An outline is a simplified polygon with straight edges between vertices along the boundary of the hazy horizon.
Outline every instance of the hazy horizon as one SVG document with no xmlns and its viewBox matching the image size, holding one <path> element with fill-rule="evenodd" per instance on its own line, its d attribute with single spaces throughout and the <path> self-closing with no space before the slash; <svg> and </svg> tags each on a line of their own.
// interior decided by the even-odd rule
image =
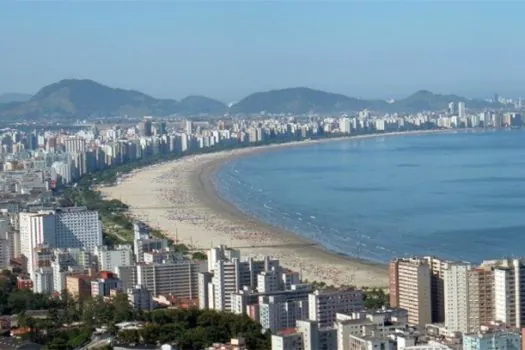
<svg viewBox="0 0 525 350">
<path fill-rule="evenodd" d="M 401 98 L 420 90 L 478 98 L 486 98 L 498 93 L 503 96 L 516 97 L 522 95 L 525 72 L 521 69 L 519 58 L 524 49 L 519 46 L 525 26 L 519 15 L 525 10 L 525 3 L 472 3 L 426 2 L 420 3 L 298 2 L 94 2 L 6 2 L 0 4 L 0 46 L 4 48 L 0 68 L 0 93 L 35 93 L 43 86 L 68 78 L 90 79 L 109 86 L 137 90 L 159 98 L 182 98 L 188 95 L 203 95 L 226 102 L 236 101 L 253 92 L 300 86 L 362 98 Z"/>
</svg>

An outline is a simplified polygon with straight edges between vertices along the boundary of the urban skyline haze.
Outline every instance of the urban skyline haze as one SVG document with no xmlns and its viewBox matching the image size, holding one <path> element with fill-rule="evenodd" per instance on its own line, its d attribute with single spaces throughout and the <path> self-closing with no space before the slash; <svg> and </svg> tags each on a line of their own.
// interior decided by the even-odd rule
<svg viewBox="0 0 525 350">
<path fill-rule="evenodd" d="M 519 17 L 525 8 L 525 3 L 465 2 L 459 3 L 439 2 L 313 2 L 102 2 L 72 1 L 55 3 L 7 2 L 0 4 L 0 45 L 3 49 L 0 71 L 0 92 L 34 93 L 43 86 L 65 78 L 89 78 L 114 87 L 135 89 L 157 97 L 178 98 L 193 94 L 205 95 L 227 102 L 235 101 L 252 92 L 297 86 L 303 86 L 365 98 L 399 98 L 421 89 L 442 93 L 454 93 L 474 97 L 491 97 L 495 91 L 503 95 L 521 96 L 525 72 L 521 69 L 518 58 L 523 50 L 519 44 L 525 25 Z"/>
</svg>

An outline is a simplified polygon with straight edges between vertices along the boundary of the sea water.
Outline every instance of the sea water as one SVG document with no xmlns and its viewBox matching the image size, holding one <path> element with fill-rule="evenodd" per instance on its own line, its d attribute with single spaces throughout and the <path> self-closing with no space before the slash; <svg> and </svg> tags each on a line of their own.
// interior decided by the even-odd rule
<svg viewBox="0 0 525 350">
<path fill-rule="evenodd" d="M 511 256 L 525 256 L 525 132 L 518 130 L 503 131 L 463 132 L 397 136 L 381 136 L 365 139 L 353 139 L 285 148 L 238 158 L 227 163 L 215 174 L 214 181 L 220 196 L 250 216 L 308 238 L 335 252 L 385 263 L 393 257 L 416 255 L 434 255 L 445 258 L 478 262 L 482 260 Z"/>
</svg>

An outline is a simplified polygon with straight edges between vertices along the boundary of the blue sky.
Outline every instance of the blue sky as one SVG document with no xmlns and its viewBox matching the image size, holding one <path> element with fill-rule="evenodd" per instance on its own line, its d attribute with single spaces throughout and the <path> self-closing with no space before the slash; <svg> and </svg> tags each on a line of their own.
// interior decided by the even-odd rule
<svg viewBox="0 0 525 350">
<path fill-rule="evenodd" d="M 89 78 L 114 87 L 132 88 L 160 97 L 181 98 L 190 94 L 201 94 L 227 101 L 237 100 L 252 92 L 294 86 L 306 86 L 354 96 L 387 98 L 404 96 L 421 88 L 443 93 L 456 93 L 474 97 L 487 97 L 497 92 L 503 95 L 525 95 L 524 43 L 525 27 L 525 2 L 477 2 L 413 1 L 409 2 L 293 1 L 188 2 L 180 1 L 106 2 L 102 1 L 28 2 L 13 2 L 2 0 L 0 4 L 0 92 L 35 92 L 44 85 L 66 78 Z"/>
</svg>

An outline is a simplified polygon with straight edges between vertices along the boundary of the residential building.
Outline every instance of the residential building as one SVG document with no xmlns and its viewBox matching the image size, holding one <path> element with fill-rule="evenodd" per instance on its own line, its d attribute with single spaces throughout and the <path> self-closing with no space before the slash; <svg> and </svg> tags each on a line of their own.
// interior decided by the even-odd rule
<svg viewBox="0 0 525 350">
<path fill-rule="evenodd" d="M 316 321 L 304 320 L 296 322 L 296 328 L 287 329 L 279 332 L 271 337 L 271 350 L 328 350 L 337 348 L 337 333 L 335 329 L 330 327 L 324 328 L 320 328 Z"/>
<path fill-rule="evenodd" d="M 371 312 L 356 312 L 349 314 L 337 313 L 334 325 L 337 331 L 337 349 L 342 350 L 350 350 L 349 336 L 378 336 L 383 338 L 395 333 L 400 330 L 406 329 L 408 324 L 408 314 L 407 310 L 401 309 L 384 309 Z"/>
<path fill-rule="evenodd" d="M 350 313 L 364 310 L 364 295 L 362 290 L 351 288 L 346 289 L 334 290 L 317 290 L 309 294 L 308 298 L 309 306 L 309 320 L 318 322 L 320 327 L 331 327 L 336 319 L 336 313 Z"/>
<path fill-rule="evenodd" d="M 471 267 L 470 263 L 456 262 L 451 262 L 445 271 L 444 280 L 445 304 L 445 326 L 449 332 L 460 332 L 465 333 L 471 331 L 471 328 L 469 324 L 469 304 L 468 300 L 469 294 L 468 285 L 469 287 L 468 278 Z"/>
<path fill-rule="evenodd" d="M 463 350 L 521 350 L 522 344 L 521 335 L 519 331 L 497 330 L 489 330 L 489 331 L 464 334 L 463 337 Z"/>
<path fill-rule="evenodd" d="M 525 325 L 525 260 L 519 259 L 508 259 L 495 262 L 494 273 L 494 316 L 495 320 L 503 322 L 510 326 L 520 328 Z"/>
<path fill-rule="evenodd" d="M 137 285 L 132 288 L 127 288 L 128 300 L 135 310 L 143 310 L 148 311 L 153 309 L 153 300 L 151 292 L 148 289 L 141 285 Z"/>
<path fill-rule="evenodd" d="M 209 272 L 200 272 L 198 275 L 198 280 L 199 302 L 199 309 L 209 309 L 209 303 L 210 297 L 209 293 L 211 285 L 213 274 Z"/>
<path fill-rule="evenodd" d="M 6 238 L 0 238 L 0 269 L 5 269 L 9 267 L 10 266 L 11 252 L 11 246 L 9 240 Z"/>
<path fill-rule="evenodd" d="M 389 338 L 381 336 L 367 335 L 349 335 L 347 340 L 348 344 L 347 349 L 350 350 L 395 350 L 396 348 L 395 346 Z"/>
<path fill-rule="evenodd" d="M 102 230 L 103 228 L 97 211 L 89 210 L 84 207 L 70 207 L 57 209 L 55 213 L 56 227 L 56 236 L 55 240 L 57 248 L 83 248 L 89 252 L 93 252 L 95 248 L 103 244 Z"/>
<path fill-rule="evenodd" d="M 139 263 L 144 262 L 144 258 L 143 254 L 146 252 L 165 250 L 168 246 L 168 242 L 166 239 L 154 238 L 149 237 L 145 238 L 134 239 L 134 251 L 136 262 Z"/>
<path fill-rule="evenodd" d="M 49 267 L 39 267 L 34 273 L 35 278 L 34 279 L 34 284 L 33 288 L 35 293 L 49 294 L 53 292 L 54 288 L 53 287 L 53 270 Z"/>
<path fill-rule="evenodd" d="M 264 330 L 270 330 L 273 334 L 278 331 L 281 330 L 294 327 L 297 320 L 307 320 L 309 316 L 309 306 L 307 294 L 302 298 L 290 299 L 288 295 L 284 294 L 276 294 L 278 295 L 260 296 L 258 305 L 259 313 L 259 320 Z"/>
<path fill-rule="evenodd" d="M 35 255 L 35 249 L 38 245 L 47 244 L 51 246 L 56 246 L 55 223 L 54 215 L 50 212 L 32 213 L 21 212 L 19 215 L 20 239 L 22 256 L 26 258 L 27 266 L 24 267 L 31 277 L 34 270 Z"/>
<path fill-rule="evenodd" d="M 99 270 L 104 271 L 113 271 L 118 266 L 127 266 L 131 265 L 134 261 L 133 254 L 133 250 L 131 245 L 117 245 L 114 249 L 110 249 L 106 246 L 95 247 L 94 255 L 98 257 L 98 264 Z"/>
<path fill-rule="evenodd" d="M 400 308 L 407 309 L 409 316 L 409 323 L 416 325 L 423 325 L 431 323 L 432 319 L 431 304 L 431 276 L 429 264 L 425 259 L 419 258 L 405 258 L 403 259 L 397 259 L 391 262 L 389 266 L 389 278 L 390 306 Z"/>
<path fill-rule="evenodd" d="M 68 208 L 62 208 L 55 211 L 43 211 L 36 213 L 21 212 L 19 215 L 21 248 L 21 253 L 27 260 L 27 270 L 30 276 L 37 264 L 35 252 L 35 248 L 41 245 L 45 245 L 51 248 L 84 248 L 89 251 L 93 251 L 97 246 L 102 245 L 102 225 L 99 219 L 97 211 L 92 211 L 88 210 L 84 207 L 70 207 Z"/>
<path fill-rule="evenodd" d="M 207 252 L 208 260 L 207 258 L 208 264 L 208 272 L 212 272 L 215 267 L 217 262 L 221 260 L 224 261 L 231 261 L 235 258 L 240 259 L 240 251 L 235 249 L 230 248 L 224 245 L 220 245 L 216 247 L 211 249 Z"/>
<path fill-rule="evenodd" d="M 91 296 L 91 281 L 94 279 L 90 276 L 86 275 L 67 275 L 66 278 L 66 291 L 71 295 L 79 300 L 84 300 Z"/>
<path fill-rule="evenodd" d="M 115 291 L 119 292 L 122 291 L 122 283 L 118 277 L 114 273 L 106 271 L 99 272 L 98 278 L 91 281 L 91 297 L 100 296 L 110 296 L 111 291 Z"/>
<path fill-rule="evenodd" d="M 272 260 L 268 257 L 265 257 L 264 260 L 257 261 L 250 258 L 246 261 L 241 261 L 237 258 L 233 258 L 230 262 L 222 259 L 216 261 L 213 271 L 213 277 L 211 283 L 211 289 L 207 294 L 214 299 L 209 303 L 209 307 L 216 310 L 220 310 L 224 311 L 231 310 L 231 295 L 243 289 L 243 287 L 248 287 L 250 291 L 256 289 L 257 280 L 257 276 L 260 272 L 269 271 L 273 268 L 279 268 L 279 260 Z"/>
<path fill-rule="evenodd" d="M 425 256 L 424 258 L 427 262 L 429 266 L 431 275 L 431 312 L 432 314 L 431 319 L 433 323 L 441 323 L 445 321 L 445 306 L 444 283 L 444 277 L 445 271 L 448 266 L 448 261 L 432 256 Z"/>
<path fill-rule="evenodd" d="M 123 290 L 127 290 L 137 285 L 137 269 L 135 265 L 129 265 L 127 266 L 116 266 L 113 270 L 121 281 Z"/>
<path fill-rule="evenodd" d="M 469 270 L 468 283 L 468 308 L 469 312 L 468 315 L 469 319 L 470 331 L 475 331 L 479 330 L 481 326 L 490 324 L 495 319 L 494 314 L 494 271 L 489 267 L 481 267 Z"/>
<path fill-rule="evenodd" d="M 198 287 L 198 274 L 201 270 L 201 266 L 198 262 L 189 261 L 183 262 L 164 264 L 143 264 L 137 265 L 137 280 L 136 284 L 140 284 L 150 291 L 153 296 L 164 295 L 173 295 L 178 298 L 193 299 L 198 299 L 199 294 Z"/>
</svg>

